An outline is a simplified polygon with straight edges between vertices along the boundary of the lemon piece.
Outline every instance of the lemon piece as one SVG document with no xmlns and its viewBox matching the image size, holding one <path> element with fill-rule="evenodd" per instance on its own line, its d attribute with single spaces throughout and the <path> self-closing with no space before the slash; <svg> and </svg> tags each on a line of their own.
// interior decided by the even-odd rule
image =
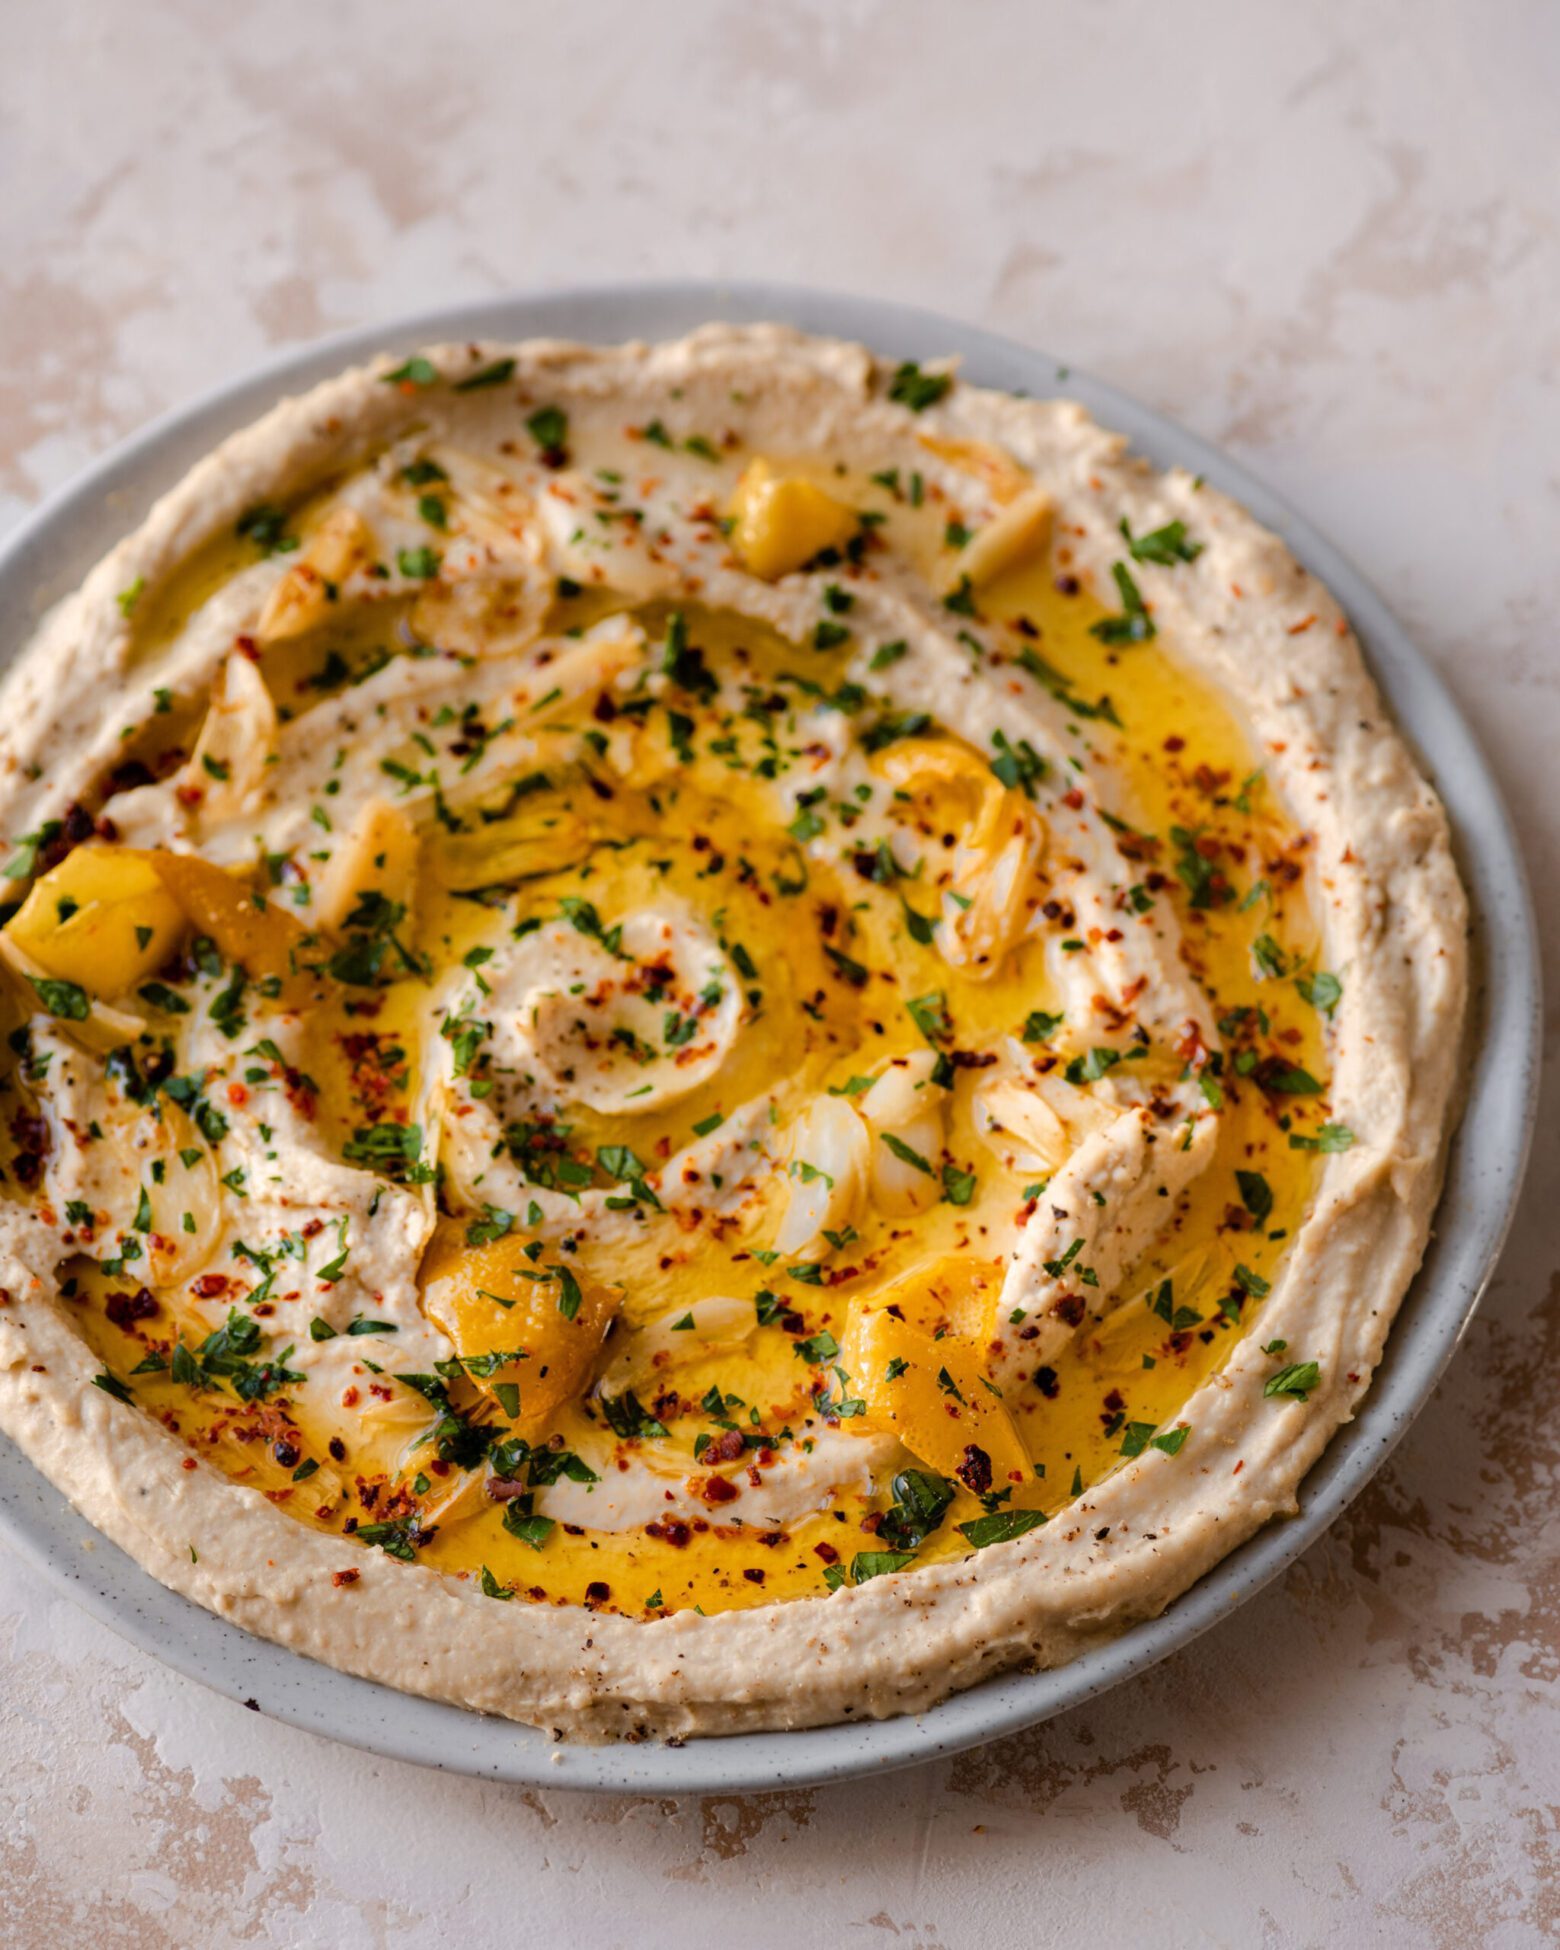
<svg viewBox="0 0 1560 1950">
<path fill-rule="evenodd" d="M 788 574 L 827 548 L 843 548 L 859 526 L 856 512 L 801 476 L 778 473 L 769 461 L 756 457 L 738 480 L 731 506 L 734 523 L 730 538 L 736 551 L 753 574 L 771 581 Z"/>
<path fill-rule="evenodd" d="M 1004 1404 L 986 1380 L 982 1356 L 976 1344 L 950 1333 L 940 1338 L 878 1306 L 854 1314 L 842 1345 L 841 1362 L 850 1377 L 850 1391 L 866 1403 L 865 1427 L 892 1433 L 919 1461 L 979 1493 L 1023 1484 L 1032 1474 L 1026 1449 Z"/>
<path fill-rule="evenodd" d="M 501 1388 L 519 1386 L 518 1429 L 531 1435 L 545 1429 L 566 1403 L 582 1394 L 590 1382 L 597 1356 L 621 1297 L 617 1290 L 577 1279 L 568 1269 L 526 1256 L 527 1238 L 519 1233 L 472 1247 L 457 1229 L 432 1246 L 421 1275 L 424 1314 L 449 1336 L 475 1385 L 507 1408 Z"/>
<path fill-rule="evenodd" d="M 944 578 L 945 590 L 950 593 L 965 579 L 976 589 L 994 581 L 1031 556 L 1039 553 L 1049 540 L 1055 514 L 1053 499 L 1042 489 L 1027 490 L 984 525 L 954 557 Z"/>
</svg>

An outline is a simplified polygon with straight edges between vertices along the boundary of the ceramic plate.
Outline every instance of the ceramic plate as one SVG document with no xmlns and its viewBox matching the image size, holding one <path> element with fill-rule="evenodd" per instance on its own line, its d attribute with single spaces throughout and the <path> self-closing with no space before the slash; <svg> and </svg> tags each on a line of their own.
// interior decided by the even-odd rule
<svg viewBox="0 0 1560 1950">
<path fill-rule="evenodd" d="M 1493 779 L 1450 695 L 1378 597 L 1334 547 L 1243 469 L 1134 400 L 1045 354 L 928 313 L 870 300 L 760 284 L 677 283 L 595 288 L 495 300 L 388 322 L 296 351 L 141 432 L 48 502 L 0 548 L 0 657 L 15 655 L 42 614 L 202 455 L 276 402 L 372 355 L 444 340 L 559 336 L 595 341 L 674 337 L 707 320 L 774 320 L 865 343 L 892 359 L 962 355 L 964 375 L 985 387 L 1074 397 L 1161 468 L 1179 463 L 1241 501 L 1331 587 L 1353 619 L 1376 678 L 1447 806 L 1475 909 L 1475 1063 L 1432 1245 L 1390 1337 L 1385 1359 L 1357 1419 L 1337 1435 L 1304 1486 L 1300 1516 L 1262 1531 L 1157 1619 L 1061 1669 L 991 1680 L 916 1718 L 664 1745 L 564 1746 L 535 1731 L 346 1675 L 243 1632 L 160 1585 L 94 1531 L 10 1445 L 0 1438 L 0 1536 L 123 1636 L 186 1675 L 287 1722 L 393 1757 L 523 1784 L 657 1792 L 732 1792 L 821 1783 L 936 1757 L 1039 1722 L 1140 1672 L 1221 1620 L 1306 1550 L 1366 1484 L 1430 1394 L 1466 1327 L 1494 1264 L 1516 1201 L 1536 1106 L 1540 983 L 1533 919 L 1518 849 Z"/>
</svg>

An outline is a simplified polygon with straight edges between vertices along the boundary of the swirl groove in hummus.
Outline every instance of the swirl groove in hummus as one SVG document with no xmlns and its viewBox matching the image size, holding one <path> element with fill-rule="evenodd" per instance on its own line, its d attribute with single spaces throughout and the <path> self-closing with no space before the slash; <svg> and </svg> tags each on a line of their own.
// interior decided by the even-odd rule
<svg viewBox="0 0 1560 1950">
<path fill-rule="evenodd" d="M 258 1632 L 389 1683 L 583 1735 L 714 1732 L 910 1711 L 1007 1665 L 1058 1662 L 1155 1612 L 1275 1513 L 1364 1391 L 1427 1235 L 1449 1131 L 1466 986 L 1465 911 L 1440 808 L 1386 719 L 1337 605 L 1247 514 L 1184 474 L 1154 475 L 1070 403 L 1016 400 L 775 328 L 710 328 L 671 346 L 434 347 L 288 400 L 197 468 L 49 619 L 7 683 L 0 772 L 13 898 L 0 944 L 8 1055 L 0 1164 L 0 1423 L 97 1524 L 162 1579 Z"/>
</svg>

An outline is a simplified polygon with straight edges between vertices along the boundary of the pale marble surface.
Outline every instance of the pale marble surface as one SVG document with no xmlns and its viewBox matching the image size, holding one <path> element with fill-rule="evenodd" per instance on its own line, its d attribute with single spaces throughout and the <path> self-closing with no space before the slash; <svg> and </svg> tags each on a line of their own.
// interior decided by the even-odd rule
<svg viewBox="0 0 1560 1950">
<path fill-rule="evenodd" d="M 804 4 L 348 0 L 242 8 L 11 0 L 1 66 L 0 521 L 151 415 L 295 339 L 447 299 L 583 278 L 692 273 L 786 277 L 938 305 L 1077 359 L 1229 447 L 1343 541 L 1441 664 L 1500 766 L 1539 886 L 1550 965 L 1560 945 L 1551 881 L 1560 863 L 1557 517 L 1560 513 L 1560 13 L 1542 0 L 1309 0 L 1309 4 L 850 0 Z M 1560 1938 L 1560 1407 L 1560 1154 L 1551 1092 L 1524 1212 L 1497 1282 L 1448 1380 L 1377 1485 L 1283 1582 L 1159 1671 L 1039 1731 L 943 1766 L 827 1792 L 684 1803 L 517 1793 L 375 1761 L 268 1722 L 163 1672 L 0 1556 L 0 1941 L 19 1946 L 219 1946 L 869 1944 L 1008 1950 L 1039 1943 L 1537 1945 Z"/>
</svg>

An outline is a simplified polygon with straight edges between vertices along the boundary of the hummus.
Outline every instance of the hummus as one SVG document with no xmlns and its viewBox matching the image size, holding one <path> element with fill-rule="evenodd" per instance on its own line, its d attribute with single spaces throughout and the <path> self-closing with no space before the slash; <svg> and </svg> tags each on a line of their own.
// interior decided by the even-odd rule
<svg viewBox="0 0 1560 1950">
<path fill-rule="evenodd" d="M 0 1425 L 95 1524 L 161 1580 L 257 1633 L 386 1683 L 582 1737 L 709 1734 L 913 1711 L 1004 1667 L 1057 1664 L 1154 1613 L 1295 1498 L 1304 1474 L 1363 1395 L 1428 1234 L 1452 1115 L 1467 982 L 1464 905 L 1442 811 L 1385 714 L 1339 607 L 1244 511 L 1184 473 L 1155 474 L 1070 402 L 1016 399 L 776 328 L 709 328 L 673 345 L 442 346 L 351 372 L 279 407 L 198 466 L 47 620 L 7 681 L 0 721 L 0 829 L 10 835 L 0 985 L 7 1053 L 0 1127 Z"/>
</svg>

